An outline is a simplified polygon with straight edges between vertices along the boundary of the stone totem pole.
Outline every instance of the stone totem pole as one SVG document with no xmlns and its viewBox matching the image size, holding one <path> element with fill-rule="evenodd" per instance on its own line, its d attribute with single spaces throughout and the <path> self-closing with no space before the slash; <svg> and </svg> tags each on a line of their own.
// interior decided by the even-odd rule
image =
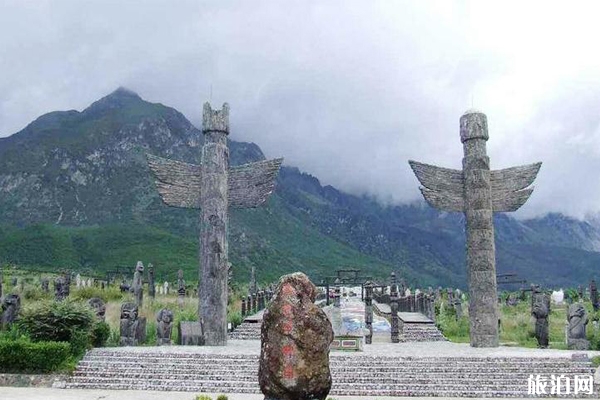
<svg viewBox="0 0 600 400">
<path fill-rule="evenodd" d="M 399 334 L 400 328 L 399 328 L 398 305 L 398 287 L 396 283 L 396 276 L 394 272 L 391 273 L 390 298 L 391 320 L 391 343 L 398 343 L 400 339 L 399 338 Z"/>
<path fill-rule="evenodd" d="M 373 308 L 372 304 L 373 296 L 373 283 L 369 281 L 364 284 L 365 292 L 365 296 L 364 300 L 365 304 L 365 324 L 368 331 L 367 335 L 365 337 L 365 344 L 372 344 L 373 326 L 372 328 L 373 316 Z"/>
<path fill-rule="evenodd" d="M 597 286 L 595 280 L 592 280 L 590 284 L 590 298 L 593 308 L 594 311 L 598 311 L 599 307 L 599 303 L 598 292 Z"/>
<path fill-rule="evenodd" d="M 254 295 L 256 294 L 258 290 L 257 288 L 256 275 L 255 270 L 255 266 L 251 266 L 251 275 L 249 289 L 251 294 Z"/>
<path fill-rule="evenodd" d="M 185 281 L 183 278 L 183 270 L 179 269 L 181 270 L 178 270 L 178 287 L 177 291 L 178 297 L 178 304 L 180 309 L 182 309 L 184 305 L 184 301 L 186 292 L 186 288 Z"/>
<path fill-rule="evenodd" d="M 486 142 L 489 138 L 486 115 L 478 111 L 469 110 L 460 119 L 460 135 L 464 150 L 463 167 L 462 171 L 438 167 L 413 161 L 408 162 L 422 185 L 420 189 L 424 197 L 431 206 L 445 211 L 464 212 L 466 219 L 466 253 L 470 299 L 469 311 L 470 319 L 470 343 L 472 347 L 495 347 L 499 346 L 498 326 L 497 293 L 493 213 L 515 211 L 525 203 L 534 189 L 529 187 L 533 182 L 542 164 L 538 163 L 499 170 L 490 170 L 490 163 L 486 151 Z"/>
<path fill-rule="evenodd" d="M 138 307 L 142 307 L 143 303 L 143 271 L 144 269 L 142 261 L 138 261 L 135 270 L 133 278 L 132 286 L 132 290 L 134 294 L 135 303 Z"/>
<path fill-rule="evenodd" d="M 200 252 L 201 256 L 199 272 L 201 283 L 199 294 L 200 321 L 203 325 L 205 345 L 227 345 L 227 297 L 228 244 L 227 239 L 228 207 L 246 208 L 258 206 L 267 200 L 274 187 L 276 177 L 283 159 L 262 161 L 229 168 L 229 150 L 227 146 L 227 136 L 229 132 L 229 106 L 225 103 L 221 111 L 212 109 L 209 103 L 205 103 L 203 111 L 203 130 L 205 141 L 202 151 L 201 166 L 148 155 L 148 162 L 157 179 L 156 186 L 164 202 L 170 206 L 201 209 L 200 228 Z"/>
<path fill-rule="evenodd" d="M 153 301 L 155 298 L 156 292 L 154 276 L 154 270 L 153 266 L 150 262 L 147 267 L 148 271 L 148 294 Z"/>
</svg>

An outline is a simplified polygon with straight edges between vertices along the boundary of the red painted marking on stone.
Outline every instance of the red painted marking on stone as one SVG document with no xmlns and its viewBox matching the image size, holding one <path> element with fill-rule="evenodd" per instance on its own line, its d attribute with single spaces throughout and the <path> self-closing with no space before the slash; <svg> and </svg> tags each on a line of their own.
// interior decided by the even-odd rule
<svg viewBox="0 0 600 400">
<path fill-rule="evenodd" d="M 290 304 L 284 304 L 282 307 L 282 312 L 284 316 L 291 316 L 292 314 L 292 305 Z"/>
<path fill-rule="evenodd" d="M 293 328 L 293 322 L 291 321 L 285 321 L 283 324 L 283 330 L 285 334 L 288 334 L 292 332 Z"/>
<path fill-rule="evenodd" d="M 292 285 L 288 284 L 287 284 L 283 286 L 281 290 L 282 294 L 286 296 L 291 296 L 296 295 L 296 291 Z"/>
<path fill-rule="evenodd" d="M 296 374 L 295 373 L 293 366 L 294 365 L 287 365 L 284 367 L 283 376 L 286 379 L 294 379 Z"/>
<path fill-rule="evenodd" d="M 288 357 L 294 355 L 295 351 L 294 352 L 294 347 L 291 345 L 286 345 L 282 346 L 282 352 L 284 356 Z"/>
</svg>

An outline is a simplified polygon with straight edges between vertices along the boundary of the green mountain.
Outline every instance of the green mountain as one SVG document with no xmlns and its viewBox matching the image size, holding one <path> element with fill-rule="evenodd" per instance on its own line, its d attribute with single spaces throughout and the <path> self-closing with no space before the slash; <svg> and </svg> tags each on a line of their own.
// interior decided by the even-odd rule
<svg viewBox="0 0 600 400">
<path fill-rule="evenodd" d="M 173 279 L 178 269 L 183 269 L 188 280 L 197 277 L 197 211 L 167 207 L 160 201 L 145 160 L 146 153 L 194 163 L 199 163 L 202 134 L 179 112 L 163 105 L 146 102 L 133 92 L 121 88 L 81 111 L 53 112 L 40 117 L 18 133 L 0 140 L 0 263 L 47 270 L 71 268 L 99 275 L 119 267 L 132 270 L 137 260 L 154 263 L 159 279 Z M 353 267 L 377 278 L 385 278 L 395 269 L 411 284 L 466 287 L 464 251 L 464 223 L 462 215 L 441 213 L 421 203 L 397 206 L 383 206 L 373 199 L 346 194 L 293 167 L 284 166 L 279 175 L 277 188 L 267 205 L 256 209 L 232 210 L 229 229 L 230 255 L 236 281 L 248 281 L 250 266 L 256 266 L 259 281 L 268 282 L 287 272 L 302 270 L 315 279 L 334 274 L 336 268 Z M 555 286 L 585 283 L 592 276 L 600 254 L 600 230 L 593 224 L 552 214 L 541 219 L 518 221 L 506 215 L 496 216 L 498 272 L 517 272 L 520 278 Z M 230 141 L 231 164 L 236 165 L 265 158 L 256 144 Z"/>
</svg>

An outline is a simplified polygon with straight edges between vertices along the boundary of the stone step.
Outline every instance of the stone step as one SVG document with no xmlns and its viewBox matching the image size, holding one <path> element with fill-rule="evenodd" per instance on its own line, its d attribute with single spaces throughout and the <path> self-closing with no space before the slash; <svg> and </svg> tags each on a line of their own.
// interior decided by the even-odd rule
<svg viewBox="0 0 600 400">
<path fill-rule="evenodd" d="M 466 388 L 464 384 L 456 385 L 441 385 L 435 382 L 426 384 L 412 383 L 401 385 L 375 383 L 371 384 L 339 384 L 334 381 L 329 395 L 369 396 L 440 396 L 463 397 L 527 397 L 527 385 L 510 386 L 492 385 L 470 385 L 473 389 Z M 68 384 L 69 388 L 109 389 L 158 390 L 197 391 L 235 393 L 261 393 L 257 381 L 245 383 L 230 381 L 209 382 L 196 380 L 183 382 L 176 380 L 163 379 L 145 383 L 122 381 L 113 379 L 104 382 L 100 379 L 96 381 L 73 384 Z M 572 397 L 583 398 L 583 392 L 575 396 L 573 392 Z"/>
<path fill-rule="evenodd" d="M 374 370 L 371 374 L 354 375 L 332 371 L 332 376 L 337 383 L 375 383 L 398 384 L 427 383 L 434 382 L 438 384 L 461 385 L 469 384 L 476 378 L 478 385 L 492 385 L 509 386 L 526 384 L 530 374 L 514 374 L 506 373 L 501 375 L 491 374 L 466 374 L 457 376 L 453 375 L 425 374 L 381 375 Z M 186 381 L 191 380 L 214 381 L 230 381 L 231 373 L 224 374 L 215 372 L 204 373 L 177 371 L 162 371 L 117 371 L 102 374 L 102 378 L 106 379 L 111 378 L 119 380 L 130 380 L 134 382 L 139 379 L 152 380 L 179 380 Z M 258 370 L 247 373 L 236 373 L 234 381 L 256 381 L 258 374 Z M 73 376 L 74 381 L 83 381 L 94 380 L 96 375 L 90 375 L 76 371 Z M 592 373 L 588 371 L 562 372 L 555 371 L 555 374 L 563 374 L 573 379 L 575 375 L 587 375 Z M 551 374 L 543 374 L 548 376 Z"/>
<path fill-rule="evenodd" d="M 407 372 L 424 370 L 429 371 L 444 371 L 448 372 L 457 371 L 510 371 L 571 370 L 576 371 L 589 368 L 587 364 L 580 365 L 573 363 L 537 363 L 517 365 L 508 363 L 502 364 L 487 363 L 483 364 L 468 364 L 464 363 L 440 364 L 413 362 L 409 364 L 395 364 L 387 365 L 368 363 L 357 364 L 340 362 L 331 359 L 330 363 L 331 369 L 354 371 L 352 370 L 373 369 L 382 372 L 390 371 Z M 128 361 L 114 360 L 96 361 L 84 360 L 78 365 L 78 369 L 113 369 L 126 368 L 157 369 L 169 367 L 178 367 L 182 369 L 195 369 L 204 368 L 210 370 L 227 370 L 232 369 L 241 370 L 258 368 L 258 361 L 253 361 L 233 363 L 221 363 L 211 362 L 207 364 L 199 364 L 193 361 L 179 362 L 169 362 L 164 360 L 160 362 L 143 362 L 132 360 Z"/>
</svg>

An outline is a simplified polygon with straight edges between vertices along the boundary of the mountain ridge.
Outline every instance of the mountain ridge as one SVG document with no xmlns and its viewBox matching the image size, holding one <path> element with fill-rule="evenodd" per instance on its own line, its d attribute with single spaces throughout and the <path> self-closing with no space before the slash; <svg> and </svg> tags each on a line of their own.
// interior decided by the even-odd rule
<svg viewBox="0 0 600 400">
<path fill-rule="evenodd" d="M 0 223 L 5 227 L 3 236 L 0 229 L 0 263 L 24 263 L 13 255 L 22 253 L 10 238 L 25 231 L 33 237 L 58 238 L 74 268 L 106 269 L 115 259 L 112 255 L 90 254 L 78 242 L 87 240 L 92 248 L 105 246 L 124 258 L 123 264 L 135 265 L 135 258 L 142 258 L 141 244 L 132 243 L 128 251 L 104 244 L 102 229 L 113 231 L 115 226 L 135 225 L 148 240 L 179 240 L 174 248 L 186 248 L 184 259 L 174 257 L 168 247 L 156 255 L 167 268 L 177 268 L 175 259 L 184 264 L 187 273 L 193 274 L 196 257 L 189 250 L 197 238 L 197 213 L 193 210 L 174 209 L 161 204 L 144 158 L 146 153 L 198 164 L 203 140 L 201 132 L 178 111 L 158 103 L 148 103 L 134 92 L 121 87 L 81 111 L 52 112 L 39 117 L 21 131 L 0 141 Z M 343 261 L 383 279 L 394 269 L 415 284 L 466 287 L 464 252 L 464 217 L 460 214 L 439 212 L 421 203 L 386 206 L 369 197 L 347 194 L 330 185 L 322 186 L 318 178 L 290 166 L 282 166 L 273 197 L 264 208 L 232 211 L 230 234 L 231 260 L 245 276 L 252 264 L 268 270 L 269 276 L 301 269 L 317 276 L 332 275 L 337 263 Z M 557 214 L 522 221 L 499 213 L 495 217 L 498 273 L 517 270 L 522 278 L 556 284 L 547 272 L 561 277 L 559 283 L 581 282 L 593 276 L 600 246 L 600 230 L 593 224 Z M 232 165 L 265 159 L 259 145 L 229 140 Z M 573 263 L 573 274 L 564 274 L 566 262 Z M 128 243 L 138 236 L 125 228 L 130 234 L 121 241 Z M 45 263 L 27 258 L 28 265 Z M 37 233 L 29 227 L 41 225 Z M 64 228 L 42 228 L 53 224 Z M 554 255 L 555 261 L 542 255 Z"/>
</svg>

